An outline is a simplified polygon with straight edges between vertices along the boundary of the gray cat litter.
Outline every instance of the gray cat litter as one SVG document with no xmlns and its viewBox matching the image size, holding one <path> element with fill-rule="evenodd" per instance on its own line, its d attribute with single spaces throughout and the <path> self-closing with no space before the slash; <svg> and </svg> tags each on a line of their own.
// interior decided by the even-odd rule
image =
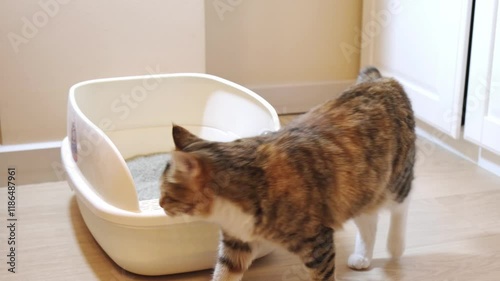
<svg viewBox="0 0 500 281">
<path fill-rule="evenodd" d="M 131 158 L 126 160 L 127 165 L 134 181 L 140 207 L 143 211 L 159 209 L 158 200 L 160 196 L 159 186 L 160 182 L 160 178 L 166 166 L 167 161 L 170 159 L 170 154 L 166 153 L 158 153 L 156 154 L 144 155 Z"/>
</svg>

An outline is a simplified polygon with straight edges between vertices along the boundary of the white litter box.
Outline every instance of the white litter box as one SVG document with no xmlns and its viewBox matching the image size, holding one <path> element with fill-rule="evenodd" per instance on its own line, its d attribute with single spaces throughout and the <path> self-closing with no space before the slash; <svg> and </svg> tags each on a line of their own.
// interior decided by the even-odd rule
<svg viewBox="0 0 500 281">
<path fill-rule="evenodd" d="M 242 137 L 248 137 L 279 129 L 279 121 L 275 110 L 262 98 L 244 87 L 214 76 L 202 74 L 168 74 L 93 80 L 74 85 L 69 92 L 67 135 L 62 144 L 62 160 L 67 173 L 67 180 L 75 193 L 79 208 L 86 224 L 97 241 L 104 250 L 118 265 L 131 272 L 144 275 L 156 275 L 171 274 L 212 268 L 216 261 L 216 251 L 220 232 L 218 226 L 186 217 L 167 217 L 158 205 L 158 198 L 139 201 L 132 177 L 125 160 L 140 155 L 172 151 L 174 147 L 171 135 L 172 123 L 184 126 L 200 137 L 212 140 L 227 141 Z M 264 249 L 258 256 L 266 255 L 270 249 Z"/>
</svg>

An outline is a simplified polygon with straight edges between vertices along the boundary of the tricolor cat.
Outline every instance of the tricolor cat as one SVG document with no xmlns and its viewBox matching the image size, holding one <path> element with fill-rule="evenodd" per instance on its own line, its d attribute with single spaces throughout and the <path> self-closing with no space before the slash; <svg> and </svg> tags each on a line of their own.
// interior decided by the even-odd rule
<svg viewBox="0 0 500 281">
<path fill-rule="evenodd" d="M 176 147 L 162 177 L 160 205 L 169 216 L 186 214 L 217 223 L 221 226 L 221 239 L 218 259 L 212 281 L 239 281 L 254 259 L 255 249 L 265 241 L 280 245 L 299 257 L 309 270 L 311 280 L 335 280 L 335 251 L 333 233 L 349 219 L 354 219 L 359 230 L 354 251 L 347 262 L 350 267 L 356 269 L 369 268 L 372 258 L 379 210 L 388 206 L 392 214 L 387 248 L 394 258 L 401 256 L 404 250 L 406 217 L 415 159 L 415 123 L 410 101 L 400 84 L 393 79 L 381 77 L 378 69 L 371 67 L 361 70 L 357 83 L 345 91 L 340 97 L 317 106 L 278 131 L 264 135 L 227 142 L 214 142 L 201 139 L 179 126 L 173 126 L 173 136 Z"/>
</svg>

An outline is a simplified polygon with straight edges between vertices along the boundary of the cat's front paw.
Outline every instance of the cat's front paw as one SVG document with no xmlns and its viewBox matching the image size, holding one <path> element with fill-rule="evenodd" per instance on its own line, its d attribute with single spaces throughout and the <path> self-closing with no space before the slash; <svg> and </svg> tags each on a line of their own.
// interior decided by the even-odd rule
<svg viewBox="0 0 500 281">
<path fill-rule="evenodd" d="M 348 260 L 348 266 L 353 269 L 359 270 L 368 269 L 366 268 L 370 267 L 371 261 L 371 259 L 359 254 L 354 253 L 352 254 L 351 254 Z"/>
</svg>

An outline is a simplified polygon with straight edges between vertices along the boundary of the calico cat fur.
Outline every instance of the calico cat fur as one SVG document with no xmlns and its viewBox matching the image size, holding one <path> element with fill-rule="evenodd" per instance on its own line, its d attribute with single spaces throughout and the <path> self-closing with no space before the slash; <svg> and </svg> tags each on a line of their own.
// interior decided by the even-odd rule
<svg viewBox="0 0 500 281">
<path fill-rule="evenodd" d="M 354 251 L 347 263 L 353 269 L 369 268 L 373 253 L 378 211 L 387 206 L 391 212 L 391 222 L 388 240 L 388 250 L 395 258 L 403 254 L 408 197 L 412 185 L 415 156 L 415 122 L 410 102 L 401 85 L 394 79 L 381 77 L 377 68 L 369 67 L 360 72 L 357 83 L 348 89 L 338 98 L 319 105 L 276 132 L 264 135 L 227 142 L 206 141 L 195 136 L 180 126 L 173 126 L 173 136 L 176 147 L 162 177 L 160 204 L 168 215 L 189 214 L 221 225 L 221 237 L 218 259 L 212 281 L 239 281 L 255 257 L 256 251 L 265 240 L 280 245 L 300 258 L 308 270 L 311 280 L 335 280 L 335 249 L 333 235 L 348 219 L 354 219 L 359 230 Z"/>
</svg>

